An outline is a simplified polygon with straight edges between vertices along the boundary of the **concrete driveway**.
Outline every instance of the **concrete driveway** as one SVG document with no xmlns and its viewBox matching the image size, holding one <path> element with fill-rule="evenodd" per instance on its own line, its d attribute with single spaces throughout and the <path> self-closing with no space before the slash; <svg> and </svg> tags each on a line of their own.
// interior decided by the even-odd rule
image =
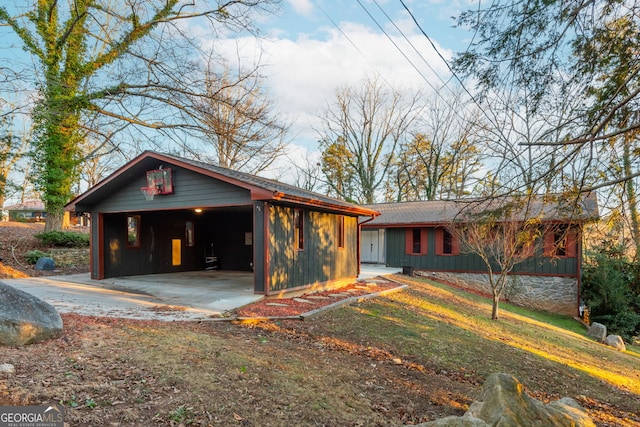
<svg viewBox="0 0 640 427">
<path fill-rule="evenodd" d="M 140 319 L 156 319 L 168 321 L 183 320 L 200 320 L 220 316 L 224 313 L 259 300 L 265 296 L 253 293 L 253 273 L 214 270 L 124 277 L 100 280 L 92 280 L 88 273 L 62 276 L 34 277 L 19 279 L 1 279 L 4 283 L 29 293 L 51 304 L 61 313 L 74 313 L 86 315 Z M 378 265 L 368 265 L 362 264 L 359 280 L 399 272 L 398 268 L 388 268 Z"/>
<path fill-rule="evenodd" d="M 225 312 L 259 300 L 264 296 L 253 294 L 253 273 L 222 271 L 198 271 L 192 272 L 123 277 L 101 280 L 92 280 L 88 273 L 62 276 L 34 277 L 19 279 L 2 279 L 4 283 L 34 295 L 53 305 L 61 314 L 70 312 L 86 315 L 105 316 L 138 319 L 184 320 L 196 320 L 220 316 Z"/>
</svg>

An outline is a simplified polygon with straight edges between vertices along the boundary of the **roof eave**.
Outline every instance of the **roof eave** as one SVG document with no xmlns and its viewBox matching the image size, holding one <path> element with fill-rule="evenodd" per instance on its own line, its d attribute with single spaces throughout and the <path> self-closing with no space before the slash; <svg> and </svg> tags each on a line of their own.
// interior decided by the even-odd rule
<svg viewBox="0 0 640 427">
<path fill-rule="evenodd" d="M 285 193 L 274 193 L 274 200 L 285 203 L 288 202 L 292 204 L 302 205 L 315 208 L 347 213 L 356 216 L 371 216 L 376 217 L 381 214 L 377 211 L 355 205 L 348 206 L 335 203 L 329 203 L 314 199 L 309 199 L 283 194 Z"/>
</svg>

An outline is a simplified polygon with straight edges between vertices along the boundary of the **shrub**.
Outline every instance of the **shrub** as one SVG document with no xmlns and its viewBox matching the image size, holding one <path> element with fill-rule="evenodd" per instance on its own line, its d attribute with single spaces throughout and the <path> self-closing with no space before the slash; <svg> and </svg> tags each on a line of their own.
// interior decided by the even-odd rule
<svg viewBox="0 0 640 427">
<path fill-rule="evenodd" d="M 583 267 L 582 286 L 582 297 L 589 308 L 591 320 L 606 324 L 608 332 L 619 335 L 629 342 L 640 332 L 640 296 L 634 291 L 638 286 L 640 266 L 627 258 L 619 248 L 613 245 L 603 244 L 592 252 L 587 253 L 587 261 Z"/>
<path fill-rule="evenodd" d="M 32 264 L 36 264 L 39 259 L 43 257 L 50 257 L 50 254 L 44 252 L 39 250 L 34 250 L 27 252 L 26 257 L 26 259 L 27 263 Z"/>
<path fill-rule="evenodd" d="M 89 246 L 89 235 L 85 233 L 58 231 L 51 231 L 35 234 L 35 237 L 42 241 L 45 244 L 49 246 L 60 247 L 85 247 Z"/>
<path fill-rule="evenodd" d="M 614 315 L 593 316 L 592 320 L 606 325 L 608 333 L 619 335 L 627 342 L 632 343 L 637 331 L 640 326 L 640 314 L 630 311 L 628 312 L 619 312 Z"/>
</svg>

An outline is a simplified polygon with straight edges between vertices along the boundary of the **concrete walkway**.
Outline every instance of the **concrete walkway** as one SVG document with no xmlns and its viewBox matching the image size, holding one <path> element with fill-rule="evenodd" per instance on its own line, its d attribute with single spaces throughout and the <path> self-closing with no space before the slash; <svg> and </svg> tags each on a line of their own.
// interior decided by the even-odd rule
<svg viewBox="0 0 640 427">
<path fill-rule="evenodd" d="M 402 272 L 402 268 L 387 267 L 381 264 L 360 264 L 360 273 L 357 280 L 363 280 L 369 278 L 394 274 Z"/>
<path fill-rule="evenodd" d="M 100 280 L 92 280 L 88 273 L 62 276 L 34 277 L 19 279 L 2 279 L 2 282 L 36 296 L 51 304 L 61 313 L 141 319 L 156 319 L 168 321 L 183 320 L 199 320 L 222 316 L 226 312 L 262 299 L 263 295 L 253 294 L 253 273 L 214 270 L 124 277 Z M 371 264 L 363 264 L 358 279 L 362 280 L 378 276 L 397 273 L 400 269 Z"/>
</svg>

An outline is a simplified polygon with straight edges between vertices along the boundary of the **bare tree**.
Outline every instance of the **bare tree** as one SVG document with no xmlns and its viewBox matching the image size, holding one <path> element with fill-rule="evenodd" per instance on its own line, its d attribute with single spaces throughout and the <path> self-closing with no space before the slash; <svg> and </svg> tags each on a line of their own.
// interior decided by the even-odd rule
<svg viewBox="0 0 640 427">
<path fill-rule="evenodd" d="M 491 318 L 495 320 L 499 319 L 499 303 L 508 284 L 508 275 L 513 272 L 514 268 L 533 256 L 541 244 L 542 229 L 539 217 L 533 214 L 528 198 L 513 199 L 503 204 L 497 199 L 470 204 L 462 210 L 462 215 L 449 225 L 448 229 L 461 243 L 461 251 L 477 255 L 485 265 L 492 294 L 492 311 Z M 501 203 L 499 207 L 494 206 Z"/>
<path fill-rule="evenodd" d="M 289 159 L 291 165 L 293 165 L 295 169 L 294 180 L 294 184 L 298 187 L 309 191 L 320 192 L 323 184 L 321 164 L 319 159 L 307 153 L 302 162 L 298 159 Z"/>
<path fill-rule="evenodd" d="M 83 160 L 79 166 L 79 174 L 80 180 L 77 185 L 85 184 L 88 187 L 92 187 L 105 178 L 121 164 L 121 160 L 125 160 L 129 157 L 125 155 L 120 151 L 109 145 L 88 138 L 82 143 L 81 148 L 83 155 Z M 76 193 L 80 193 L 80 187 Z"/>
<path fill-rule="evenodd" d="M 333 159 L 337 163 L 345 162 L 353 174 L 353 186 L 349 190 L 355 191 L 354 200 L 361 203 L 374 203 L 378 197 L 392 163 L 395 150 L 399 143 L 407 134 L 422 109 L 421 105 L 422 95 L 416 92 L 410 95 L 401 93 L 393 88 L 385 88 L 383 82 L 375 78 L 364 78 L 361 88 L 343 87 L 337 90 L 334 102 L 329 104 L 321 116 L 323 123 L 320 139 L 326 142 L 323 158 L 323 171 L 331 170 L 326 160 L 338 155 L 343 157 Z M 336 191 L 338 197 L 344 198 L 350 196 L 344 192 L 348 189 L 332 182 L 332 176 L 326 176 L 328 184 Z M 340 148 L 331 153 L 326 151 L 327 146 L 335 148 L 337 143 Z"/>
<path fill-rule="evenodd" d="M 15 128 L 14 116 L 8 114 L 0 116 L 0 207 L 3 206 L 8 191 L 16 185 L 11 182 L 11 176 L 16 166 L 23 157 L 29 144 L 30 132 L 17 132 Z"/>
<path fill-rule="evenodd" d="M 190 96 L 193 107 L 189 112 L 195 121 L 198 129 L 208 144 L 203 147 L 197 146 L 196 151 L 188 143 L 185 147 L 186 152 L 194 151 L 198 158 L 203 158 L 202 147 L 206 156 L 220 166 L 255 174 L 265 170 L 277 159 L 285 154 L 287 134 L 289 127 L 262 86 L 262 78 L 259 65 L 246 72 L 240 67 L 234 72 L 227 60 L 220 60 L 220 66 L 216 67 L 216 61 L 213 56 L 209 56 L 206 65 L 202 93 Z"/>
<path fill-rule="evenodd" d="M 43 0 L 24 6 L 24 2 L 4 3 L 0 8 L 0 24 L 10 29 L 32 61 L 33 88 L 38 90 L 39 98 L 32 117 L 35 125 L 33 154 L 36 160 L 37 185 L 43 196 L 47 211 L 46 230 L 62 228 L 63 206 L 68 200 L 78 176 L 78 166 L 83 159 L 79 145 L 89 136 L 104 141 L 112 131 L 134 127 L 151 140 L 154 136 L 144 130 L 188 128 L 194 124 L 182 122 L 183 100 L 199 88 L 191 84 L 197 68 L 191 59 L 193 52 L 200 48 L 183 22 L 201 26 L 214 35 L 221 31 L 236 30 L 252 30 L 252 17 L 276 4 L 278 0 L 224 0 L 216 2 L 183 2 L 179 0 L 151 0 L 143 2 L 126 0 L 100 1 L 71 1 Z"/>
<path fill-rule="evenodd" d="M 386 185 L 387 191 L 386 200 L 432 200 L 444 198 L 459 198 L 469 195 L 482 163 L 483 156 L 481 142 L 477 133 L 480 120 L 478 109 L 464 97 L 460 91 L 448 97 L 440 95 L 430 99 L 416 123 L 419 131 L 413 133 L 412 138 L 399 144 Z"/>
</svg>

